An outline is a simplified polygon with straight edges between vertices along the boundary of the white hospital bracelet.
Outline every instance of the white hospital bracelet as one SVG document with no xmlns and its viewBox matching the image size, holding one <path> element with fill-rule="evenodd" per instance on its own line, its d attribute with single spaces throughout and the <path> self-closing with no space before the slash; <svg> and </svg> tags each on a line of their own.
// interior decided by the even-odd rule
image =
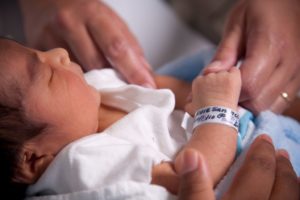
<svg viewBox="0 0 300 200">
<path fill-rule="evenodd" d="M 218 106 L 211 106 L 200 109 L 195 114 L 194 120 L 193 129 L 193 130 L 197 127 L 203 124 L 210 123 L 214 123 L 223 124 L 229 126 L 233 128 L 238 132 L 239 122 L 239 114 L 231 109 L 226 107 Z"/>
</svg>

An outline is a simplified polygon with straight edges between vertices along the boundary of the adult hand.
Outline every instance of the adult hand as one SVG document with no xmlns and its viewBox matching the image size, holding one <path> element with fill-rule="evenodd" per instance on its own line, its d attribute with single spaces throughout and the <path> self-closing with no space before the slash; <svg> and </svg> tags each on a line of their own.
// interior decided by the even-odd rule
<svg viewBox="0 0 300 200">
<path fill-rule="evenodd" d="M 97 0 L 19 0 L 23 15 L 25 32 L 27 40 L 29 46 L 40 49 L 45 50 L 57 47 L 62 47 L 67 49 L 73 59 L 83 66 L 84 70 L 88 70 L 110 66 L 110 65 L 120 71 L 129 82 L 150 87 L 155 87 L 155 83 L 151 74 L 151 68 L 145 59 L 142 50 L 137 41 L 130 31 L 127 26 L 117 14 L 101 1 Z"/>
<path fill-rule="evenodd" d="M 280 199 L 299 200 L 299 184 L 297 180 L 297 177 L 292 167 L 287 153 L 283 150 L 275 151 L 270 138 L 266 135 L 262 135 L 255 140 L 249 150 L 242 166 L 236 175 L 228 192 L 221 198 L 225 200 L 246 199 Z M 183 162 L 183 167 L 180 173 L 181 179 L 179 194 L 179 200 L 202 200 L 200 199 L 210 200 L 215 199 L 211 182 L 210 182 L 205 163 L 202 156 L 194 150 L 189 150 L 183 153 L 185 162 Z"/>
<path fill-rule="evenodd" d="M 215 199 L 214 195 L 213 186 L 208 170 L 208 169 L 203 156 L 194 149 L 186 149 L 183 153 L 183 159 L 182 166 L 178 169 L 180 169 L 179 174 L 181 178 L 179 192 L 179 200 L 210 200 Z"/>
<path fill-rule="evenodd" d="M 280 199 L 299 200 L 299 187 L 296 174 L 293 169 L 289 159 L 288 153 L 284 150 L 275 151 L 271 140 L 267 135 L 262 135 L 255 140 L 249 150 L 242 166 L 239 170 L 234 179 L 230 188 L 223 198 L 224 200 L 245 199 Z"/>
<path fill-rule="evenodd" d="M 242 58 L 243 62 L 241 69 L 243 84 L 240 103 L 257 114 L 259 112 L 263 110 L 270 109 L 275 112 L 280 113 L 288 107 L 290 101 L 294 99 L 300 87 L 300 58 L 298 54 L 300 51 L 300 28 L 299 24 L 300 18 L 300 1 L 296 0 L 240 0 L 233 9 L 230 16 L 221 42 L 214 58 L 215 61 L 207 71 L 212 72 L 227 69 L 236 64 L 237 61 Z M 282 98 L 281 93 L 288 93 L 288 99 Z"/>
</svg>

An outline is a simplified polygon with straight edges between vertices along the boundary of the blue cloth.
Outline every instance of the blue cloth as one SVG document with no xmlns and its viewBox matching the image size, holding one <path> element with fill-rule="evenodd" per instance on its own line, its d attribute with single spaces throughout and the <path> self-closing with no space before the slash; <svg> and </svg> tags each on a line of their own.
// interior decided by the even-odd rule
<svg viewBox="0 0 300 200">
<path fill-rule="evenodd" d="M 249 148 L 253 141 L 256 137 L 262 134 L 267 134 L 272 138 L 274 145 L 276 149 L 284 149 L 288 151 L 292 165 L 298 177 L 300 174 L 300 123 L 291 118 L 280 115 L 275 114 L 270 111 L 264 111 L 255 118 L 247 117 L 241 117 L 241 121 L 243 128 L 240 127 L 239 132 L 241 140 L 242 147 L 242 151 L 239 155 L 226 174 L 217 186 L 215 191 L 216 195 L 216 199 L 222 199 L 223 194 L 228 190 L 231 184 L 233 179 L 243 163 L 245 157 Z M 250 113 L 249 111 L 245 111 Z"/>
<path fill-rule="evenodd" d="M 298 176 L 300 176 L 300 123 L 295 120 L 291 118 L 280 115 L 275 114 L 269 111 L 265 111 L 260 114 L 255 120 L 256 128 L 254 134 L 254 138 L 264 133 L 268 134 L 272 138 L 274 145 L 276 149 L 284 149 L 288 151 L 290 158 L 292 164 Z"/>
<path fill-rule="evenodd" d="M 185 81 L 190 82 L 200 73 L 201 73 L 205 66 L 209 64 L 213 55 L 216 49 L 212 48 L 210 49 L 206 49 L 186 57 L 182 57 L 169 63 L 165 65 L 164 65 L 156 70 L 156 73 L 163 75 L 167 75 L 172 76 Z"/>
<path fill-rule="evenodd" d="M 254 119 L 254 115 L 251 112 L 246 110 L 244 114 L 241 117 L 240 115 L 239 124 L 239 132 L 237 140 L 237 152 L 236 154 L 237 156 L 242 152 L 244 144 L 243 142 L 246 138 L 246 134 L 247 135 L 250 123 L 251 121 L 252 123 Z"/>
<path fill-rule="evenodd" d="M 293 119 L 289 117 L 281 115 L 276 114 L 270 111 L 265 111 L 261 113 L 255 119 L 251 112 L 247 111 L 240 119 L 239 135 L 238 139 L 239 139 L 238 145 L 239 153 L 243 150 L 248 148 L 256 137 L 262 134 L 267 134 L 272 138 L 274 145 L 276 149 L 283 149 L 287 150 L 290 156 L 290 159 L 294 169 L 298 176 L 300 176 L 300 123 Z M 254 122 L 255 126 L 254 130 L 249 132 L 248 129 L 248 125 L 252 122 Z"/>
</svg>

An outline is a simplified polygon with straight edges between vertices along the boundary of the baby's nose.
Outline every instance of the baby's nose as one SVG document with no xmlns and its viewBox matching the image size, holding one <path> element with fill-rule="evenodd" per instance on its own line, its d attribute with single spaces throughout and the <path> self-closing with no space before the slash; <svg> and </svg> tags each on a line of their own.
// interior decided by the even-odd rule
<svg viewBox="0 0 300 200">
<path fill-rule="evenodd" d="M 66 65 L 68 65 L 70 62 L 69 54 L 68 53 L 65 49 L 61 48 L 57 48 L 53 49 L 47 52 L 49 56 L 49 60 L 50 58 L 52 62 L 55 62 L 55 64 Z"/>
</svg>

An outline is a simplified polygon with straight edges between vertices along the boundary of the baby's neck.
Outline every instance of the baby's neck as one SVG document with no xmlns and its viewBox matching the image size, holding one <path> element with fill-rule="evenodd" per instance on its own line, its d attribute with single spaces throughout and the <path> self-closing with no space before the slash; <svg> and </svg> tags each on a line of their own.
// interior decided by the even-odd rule
<svg viewBox="0 0 300 200">
<path fill-rule="evenodd" d="M 127 114 L 127 113 L 121 110 L 108 106 L 101 104 L 99 108 L 98 121 L 98 132 L 101 132 L 123 117 Z"/>
</svg>

